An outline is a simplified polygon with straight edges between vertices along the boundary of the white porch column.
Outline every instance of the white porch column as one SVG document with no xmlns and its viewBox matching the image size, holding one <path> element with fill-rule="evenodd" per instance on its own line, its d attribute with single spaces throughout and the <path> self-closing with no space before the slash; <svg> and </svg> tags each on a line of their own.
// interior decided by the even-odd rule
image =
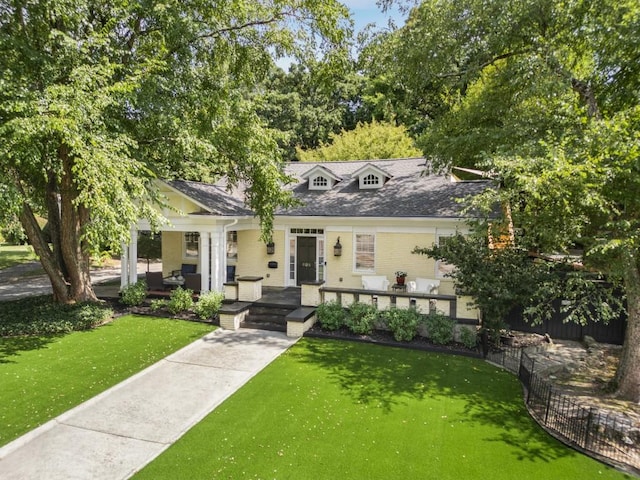
<svg viewBox="0 0 640 480">
<path fill-rule="evenodd" d="M 212 242 L 211 247 L 211 252 L 212 256 L 211 261 L 211 286 L 212 290 L 219 291 L 223 291 L 223 285 L 226 279 L 225 265 L 226 261 L 226 248 L 224 234 L 224 230 L 222 227 L 218 227 L 215 231 L 211 233 Z"/>
<path fill-rule="evenodd" d="M 129 267 L 129 283 L 134 285 L 137 281 L 137 248 L 138 232 L 135 228 L 131 230 L 131 241 L 129 245 L 128 265 Z"/>
<path fill-rule="evenodd" d="M 128 273 L 129 269 L 128 254 L 128 245 L 122 242 L 121 251 L 121 290 L 128 285 Z"/>
<path fill-rule="evenodd" d="M 209 282 L 211 265 L 210 260 L 210 232 L 199 232 L 200 238 L 200 262 L 199 269 L 201 273 L 201 291 L 204 292 L 209 290 Z"/>
</svg>

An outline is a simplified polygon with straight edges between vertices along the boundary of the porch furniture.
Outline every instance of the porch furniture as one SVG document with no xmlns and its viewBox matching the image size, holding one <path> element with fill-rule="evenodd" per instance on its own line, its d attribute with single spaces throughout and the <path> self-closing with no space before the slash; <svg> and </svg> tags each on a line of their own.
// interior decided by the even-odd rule
<svg viewBox="0 0 640 480">
<path fill-rule="evenodd" d="M 195 264 L 182 264 L 181 269 L 172 271 L 172 276 L 178 277 L 177 276 L 187 277 L 185 276 L 188 274 L 195 274 L 197 271 L 197 265 Z"/>
<path fill-rule="evenodd" d="M 185 282 L 184 278 L 180 276 L 176 277 L 177 276 L 171 276 L 173 277 L 168 277 L 163 279 L 163 283 L 165 288 L 167 287 L 174 288 L 179 286 L 183 286 Z"/>
<path fill-rule="evenodd" d="M 405 292 L 407 291 L 407 285 L 405 284 L 399 284 L 395 283 L 397 284 L 393 284 L 391 288 L 393 292 L 394 291 Z"/>
<path fill-rule="evenodd" d="M 423 278 L 418 277 L 415 281 L 408 282 L 407 287 L 407 292 L 415 292 L 433 294 L 438 294 L 438 289 L 440 284 L 440 280 L 435 279 Z"/>
<path fill-rule="evenodd" d="M 201 289 L 201 274 L 195 273 L 191 273 L 184 276 L 184 287 L 191 290 L 196 293 L 199 293 Z"/>
<path fill-rule="evenodd" d="M 163 280 L 162 272 L 146 272 L 146 278 L 147 290 L 164 290 L 165 286 Z"/>
<path fill-rule="evenodd" d="M 386 291 L 389 286 L 389 282 L 386 276 L 375 276 L 363 275 L 362 278 L 362 283 L 363 289 L 368 290 Z"/>
</svg>

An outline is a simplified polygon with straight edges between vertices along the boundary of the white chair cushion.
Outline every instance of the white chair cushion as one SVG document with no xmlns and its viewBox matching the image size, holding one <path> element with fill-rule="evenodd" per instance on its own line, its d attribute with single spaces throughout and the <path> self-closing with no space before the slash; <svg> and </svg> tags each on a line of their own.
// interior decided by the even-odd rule
<svg viewBox="0 0 640 480">
<path fill-rule="evenodd" d="M 434 279 L 422 278 L 418 277 L 415 281 L 409 282 L 409 291 L 416 292 L 424 293 L 437 294 L 440 283 L 440 280 Z"/>
<path fill-rule="evenodd" d="M 363 289 L 370 290 L 381 290 L 386 291 L 389 285 L 388 279 L 384 276 L 362 276 L 362 285 Z"/>
</svg>

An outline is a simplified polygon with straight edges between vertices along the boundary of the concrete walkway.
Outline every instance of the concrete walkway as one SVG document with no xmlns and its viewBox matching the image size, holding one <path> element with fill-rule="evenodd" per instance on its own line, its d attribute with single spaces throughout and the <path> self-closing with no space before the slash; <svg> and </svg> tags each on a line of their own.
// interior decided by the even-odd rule
<svg viewBox="0 0 640 480">
<path fill-rule="evenodd" d="M 68 480 L 75 479 L 127 479 L 156 457 L 233 393 L 295 342 L 282 333 L 252 330 L 229 331 L 217 330 L 119 384 L 5 446 L 0 449 L 0 476 L 3 480 L 26 479 Z M 217 450 L 225 445 L 210 445 Z"/>
</svg>

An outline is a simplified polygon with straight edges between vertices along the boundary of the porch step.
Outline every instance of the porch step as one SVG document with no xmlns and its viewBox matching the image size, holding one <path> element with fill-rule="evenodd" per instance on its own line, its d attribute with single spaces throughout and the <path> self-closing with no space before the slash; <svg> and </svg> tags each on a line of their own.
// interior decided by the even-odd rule
<svg viewBox="0 0 640 480">
<path fill-rule="evenodd" d="M 254 305 L 250 307 L 249 312 L 240 326 L 244 328 L 251 328 L 267 330 L 282 331 L 286 331 L 286 316 L 296 309 L 294 307 L 259 305 Z"/>
</svg>

